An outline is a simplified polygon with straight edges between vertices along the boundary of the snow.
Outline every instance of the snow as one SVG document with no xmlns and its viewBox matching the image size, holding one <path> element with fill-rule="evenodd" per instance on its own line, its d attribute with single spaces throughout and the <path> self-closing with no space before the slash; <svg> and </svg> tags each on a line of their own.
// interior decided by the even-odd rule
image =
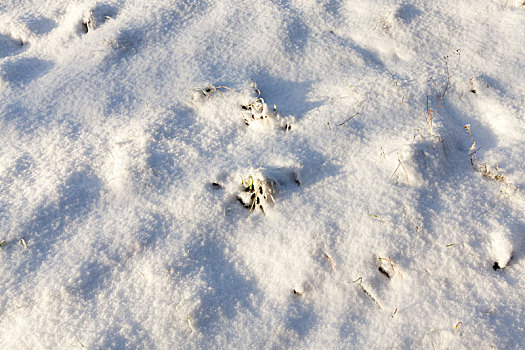
<svg viewBox="0 0 525 350">
<path fill-rule="evenodd" d="M 7 0 L 0 3 L 0 265 L 0 349 L 72 348 L 372 348 L 519 348 L 525 341 L 525 304 L 522 296 L 525 283 L 525 151 L 525 7 L 521 0 L 458 1 L 405 0 L 280 1 L 128 0 L 78 1 Z"/>
</svg>

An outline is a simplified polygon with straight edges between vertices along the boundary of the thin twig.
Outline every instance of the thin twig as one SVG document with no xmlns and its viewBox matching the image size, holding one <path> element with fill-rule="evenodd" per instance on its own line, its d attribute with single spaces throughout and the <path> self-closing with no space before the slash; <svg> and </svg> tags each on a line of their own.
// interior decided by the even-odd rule
<svg viewBox="0 0 525 350">
<path fill-rule="evenodd" d="M 147 279 L 144 273 L 136 267 L 133 265 L 131 266 L 142 275 L 147 282 Z"/>
<path fill-rule="evenodd" d="M 115 162 L 115 158 L 108 146 L 104 144 L 104 146 L 107 150 Z"/>
<path fill-rule="evenodd" d="M 338 126 L 342 126 L 343 125 L 347 122 L 352 119 L 356 116 L 359 115 L 360 112 L 356 112 L 355 114 L 351 116 L 347 119 L 341 123 L 339 124 L 338 125 Z"/>
<path fill-rule="evenodd" d="M 355 284 L 358 280 L 359 281 L 359 285 L 364 293 L 371 298 L 380 309 L 382 309 L 382 308 L 379 302 L 366 290 L 362 284 L 362 279 L 361 277 L 354 281 Z"/>
<path fill-rule="evenodd" d="M 85 348 L 84 344 L 82 343 L 78 337 L 79 336 L 75 336 L 77 341 L 79 342 L 82 348 Z"/>
</svg>

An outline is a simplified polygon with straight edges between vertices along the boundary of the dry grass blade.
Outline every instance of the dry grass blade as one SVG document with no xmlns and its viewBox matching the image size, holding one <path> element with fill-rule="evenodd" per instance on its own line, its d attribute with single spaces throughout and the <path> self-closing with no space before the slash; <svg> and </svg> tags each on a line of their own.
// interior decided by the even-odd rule
<svg viewBox="0 0 525 350">
<path fill-rule="evenodd" d="M 393 173 L 390 178 L 391 180 L 392 178 L 395 174 L 396 174 L 397 170 L 401 167 L 405 173 L 405 175 L 407 182 L 409 181 L 408 174 L 400 159 L 398 159 L 398 165 Z"/>
</svg>

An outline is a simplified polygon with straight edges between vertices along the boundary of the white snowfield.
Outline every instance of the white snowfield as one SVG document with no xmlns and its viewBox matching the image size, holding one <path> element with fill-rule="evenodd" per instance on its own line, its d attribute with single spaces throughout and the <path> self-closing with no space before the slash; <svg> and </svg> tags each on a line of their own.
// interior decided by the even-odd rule
<svg viewBox="0 0 525 350">
<path fill-rule="evenodd" d="M 520 0 L 377 0 L 229 0 L 117 0 L 86 1 L 4 0 L 0 1 L 0 349 L 518 349 L 525 345 L 525 4 Z"/>
</svg>

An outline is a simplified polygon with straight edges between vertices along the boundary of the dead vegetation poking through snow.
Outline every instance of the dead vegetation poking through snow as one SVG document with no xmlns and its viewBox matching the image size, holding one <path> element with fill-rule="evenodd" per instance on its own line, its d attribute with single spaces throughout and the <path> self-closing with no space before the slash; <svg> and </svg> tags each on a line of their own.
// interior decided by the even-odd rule
<svg viewBox="0 0 525 350">
<path fill-rule="evenodd" d="M 275 182 L 269 179 L 264 178 L 263 176 L 249 175 L 247 179 L 242 179 L 242 191 L 237 195 L 237 199 L 243 204 L 243 206 L 250 209 L 250 215 L 252 211 L 258 208 L 264 213 L 266 214 L 264 207 L 271 203 L 276 204 L 273 195 L 275 186 Z"/>
<path fill-rule="evenodd" d="M 244 124 L 249 127 L 256 128 L 266 127 L 270 128 L 276 124 L 279 128 L 285 132 L 289 132 L 292 128 L 293 117 L 284 117 L 280 115 L 275 104 L 271 108 L 264 100 L 258 87 L 256 82 L 251 80 L 251 91 L 246 97 L 246 93 L 239 93 L 226 86 L 219 86 L 209 85 L 204 88 L 196 88 L 190 89 L 193 93 L 192 99 L 195 101 L 202 100 L 209 100 L 216 92 L 224 98 L 227 98 L 226 93 L 240 94 L 236 98 L 244 101 L 233 109 L 239 108 Z"/>
<path fill-rule="evenodd" d="M 477 160 L 477 152 L 480 148 L 477 148 L 477 144 L 473 136 L 470 123 L 464 126 L 464 128 L 467 132 L 471 140 L 472 144 L 469 149 L 468 153 L 471 157 L 470 161 L 472 166 L 475 171 L 479 173 L 485 178 L 491 180 L 501 182 L 506 186 L 501 190 L 501 195 L 507 196 L 511 193 L 516 192 L 520 189 L 518 187 L 508 182 L 508 181 L 502 170 L 497 165 L 494 167 L 487 163 L 479 163 Z"/>
</svg>

